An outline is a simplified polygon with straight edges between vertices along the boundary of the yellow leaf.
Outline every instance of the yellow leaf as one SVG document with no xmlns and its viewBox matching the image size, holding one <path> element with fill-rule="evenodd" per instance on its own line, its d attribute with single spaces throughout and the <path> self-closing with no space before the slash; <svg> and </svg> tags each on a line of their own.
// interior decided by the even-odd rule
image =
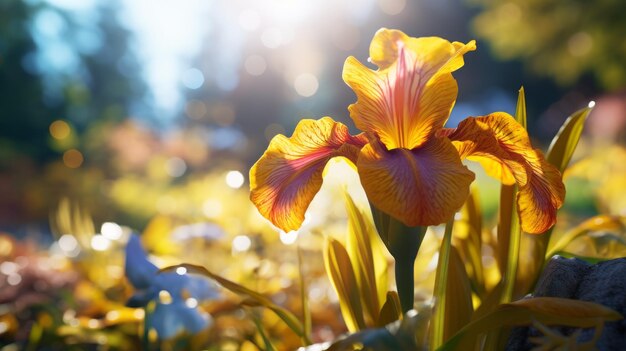
<svg viewBox="0 0 626 351">
<path fill-rule="evenodd" d="M 377 320 L 381 302 L 387 289 L 387 271 L 388 265 L 384 247 L 377 234 L 374 226 L 372 220 L 363 213 L 355 204 L 351 197 L 346 193 L 345 195 L 348 218 L 348 234 L 346 246 L 352 265 L 355 270 L 356 278 L 364 309 L 365 315 L 365 321 L 368 326 L 373 326 Z"/>
<path fill-rule="evenodd" d="M 380 311 L 377 326 L 381 327 L 398 320 L 402 318 L 402 310 L 399 298 L 398 293 L 394 291 L 389 291 L 387 294 L 387 298 Z"/>
<path fill-rule="evenodd" d="M 325 244 L 324 255 L 325 268 L 328 276 L 338 296 L 342 315 L 349 331 L 354 332 L 360 330 L 365 329 L 366 325 L 363 316 L 363 309 L 361 303 L 356 277 L 349 257 L 347 252 L 341 243 L 334 239 L 327 237 Z"/>
<path fill-rule="evenodd" d="M 178 253 L 180 251 L 180 247 L 175 242 L 171 240 L 171 233 L 173 229 L 173 225 L 172 221 L 168 216 L 158 215 L 152 218 L 144 230 L 141 239 L 145 249 L 158 255 L 169 255 Z"/>
<path fill-rule="evenodd" d="M 475 338 L 484 333 L 505 326 L 514 326 L 529 325 L 536 321 L 540 322 L 546 325 L 554 325 L 583 328 L 597 327 L 606 321 L 614 321 L 624 318 L 619 313 L 602 305 L 590 302 L 552 297 L 536 297 L 500 305 L 496 310 L 467 325 L 438 350 L 440 351 L 457 350 L 469 350 L 473 348 Z"/>
<path fill-rule="evenodd" d="M 598 215 L 586 220 L 574 228 L 567 232 L 554 243 L 551 242 L 545 257 L 548 259 L 566 248 L 571 243 L 580 238 L 588 235 L 593 232 L 604 231 L 610 231 L 620 233 L 624 233 L 626 230 L 626 216 L 612 215 Z M 582 255 L 588 256 L 592 256 L 594 255 L 582 253 Z"/>
</svg>

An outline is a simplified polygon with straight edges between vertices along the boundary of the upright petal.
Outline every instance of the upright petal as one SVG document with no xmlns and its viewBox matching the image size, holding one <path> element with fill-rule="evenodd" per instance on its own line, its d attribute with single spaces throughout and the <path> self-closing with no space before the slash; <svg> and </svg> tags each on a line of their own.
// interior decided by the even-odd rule
<svg viewBox="0 0 626 351">
<path fill-rule="evenodd" d="M 498 112 L 482 117 L 470 117 L 461 122 L 456 129 L 443 131 L 441 135 L 447 135 L 458 150 L 461 157 L 478 161 L 485 166 L 488 173 L 507 184 L 517 183 L 519 187 L 517 202 L 522 228 L 527 233 L 543 233 L 556 222 L 556 211 L 563 203 L 565 191 L 559 171 L 547 162 L 540 150 L 533 149 L 526 131 L 513 117 L 505 113 Z"/>
<path fill-rule="evenodd" d="M 262 215 L 278 227 L 286 231 L 297 230 L 303 222 L 305 212 L 314 196 L 320 189 L 322 182 L 322 172 L 327 162 L 332 158 L 338 156 L 346 157 L 354 163 L 362 146 L 366 144 L 367 140 L 363 134 L 355 136 L 350 135 L 347 127 L 329 117 L 325 117 L 318 120 L 307 119 L 300 121 L 294 132 L 292 137 L 288 138 L 283 135 L 279 135 L 273 138 L 264 154 L 250 170 L 251 199 Z"/>
<path fill-rule="evenodd" d="M 438 37 L 410 38 L 400 31 L 383 29 L 375 35 L 370 48 L 371 61 L 379 66 L 379 71 L 372 71 L 352 56 L 347 59 L 344 66 L 343 79 L 357 94 L 357 102 L 349 107 L 350 115 L 359 129 L 377 134 L 384 145 L 390 150 L 397 148 L 413 149 L 425 143 L 432 134 L 443 127 L 456 100 L 458 87 L 451 73 L 463 65 L 463 54 L 476 49 L 474 40 L 467 44 L 451 43 Z"/>
<path fill-rule="evenodd" d="M 433 137 L 420 148 L 412 150 L 402 149 L 387 150 L 374 140 L 362 149 L 357 162 L 357 167 L 362 184 L 369 199 L 375 207 L 385 212 L 409 226 L 426 225 L 436 225 L 449 220 L 462 205 L 469 194 L 469 186 L 475 175 L 463 166 L 456 150 L 449 141 L 444 138 Z"/>
</svg>

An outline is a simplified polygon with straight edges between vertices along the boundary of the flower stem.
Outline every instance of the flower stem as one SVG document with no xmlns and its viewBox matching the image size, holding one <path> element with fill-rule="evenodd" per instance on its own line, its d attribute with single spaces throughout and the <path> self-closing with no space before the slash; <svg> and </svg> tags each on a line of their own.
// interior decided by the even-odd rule
<svg viewBox="0 0 626 351">
<path fill-rule="evenodd" d="M 518 267 L 520 246 L 521 244 L 521 231 L 517 209 L 516 202 L 512 201 L 509 208 L 500 209 L 506 211 L 510 211 L 509 217 L 510 219 L 508 231 L 509 233 L 509 242 L 507 260 L 505 273 L 503 279 L 504 287 L 502 295 L 500 299 L 500 303 L 506 303 L 511 302 L 514 296 L 515 285 Z M 505 189 L 503 185 L 503 191 L 510 191 L 514 200 L 517 192 L 517 186 L 509 186 Z"/>
<path fill-rule="evenodd" d="M 413 308 L 414 302 L 414 260 L 406 260 L 406 262 L 402 262 L 402 260 L 396 259 L 395 274 L 396 284 L 402 310 L 405 313 Z"/>
<path fill-rule="evenodd" d="M 372 212 L 379 235 L 387 248 L 395 260 L 395 275 L 397 288 L 402 310 L 405 313 L 413 308 L 414 302 L 414 265 L 416 256 L 426 231 L 427 227 L 409 227 L 394 218 L 372 206 Z"/>
</svg>

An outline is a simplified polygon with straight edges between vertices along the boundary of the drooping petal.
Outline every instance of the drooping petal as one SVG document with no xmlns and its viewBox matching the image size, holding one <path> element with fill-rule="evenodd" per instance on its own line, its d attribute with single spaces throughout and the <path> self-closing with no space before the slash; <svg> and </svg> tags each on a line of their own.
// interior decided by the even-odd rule
<svg viewBox="0 0 626 351">
<path fill-rule="evenodd" d="M 357 162 L 357 167 L 362 184 L 369 199 L 375 207 L 385 212 L 409 226 L 425 225 L 435 225 L 448 221 L 462 205 L 469 194 L 469 186 L 475 176 L 462 164 L 457 151 L 446 138 L 433 137 L 418 149 L 410 150 L 401 148 L 388 151 L 380 144 L 373 140 L 362 149 Z"/>
<path fill-rule="evenodd" d="M 526 131 L 513 117 L 505 113 L 498 112 L 482 117 L 470 117 L 461 122 L 456 129 L 443 131 L 440 135 L 447 135 L 458 150 L 460 157 L 478 161 L 487 166 L 487 172 L 507 184 L 512 184 L 514 180 L 519 186 L 517 202 L 522 228 L 527 233 L 543 233 L 555 223 L 557 209 L 561 207 L 565 194 L 565 190 L 559 171 L 547 162 L 540 150 L 533 149 Z"/>
<path fill-rule="evenodd" d="M 142 246 L 140 238 L 136 234 L 132 234 L 129 238 L 125 251 L 125 274 L 130 283 L 137 289 L 148 289 L 153 283 L 154 278 L 158 272 L 158 268 L 148 260 L 147 255 Z"/>
<path fill-rule="evenodd" d="M 211 316 L 202 312 L 197 308 L 188 306 L 183 300 L 176 300 L 168 304 L 157 303 L 154 311 L 148 320 L 148 326 L 156 331 L 160 340 L 167 340 L 183 332 L 187 332 L 195 334 L 210 326 L 212 322 Z"/>
<path fill-rule="evenodd" d="M 383 29 L 375 35 L 370 48 L 371 61 L 379 66 L 379 71 L 373 71 L 353 57 L 347 59 L 344 66 L 343 79 L 357 94 L 357 102 L 349 107 L 350 115 L 359 129 L 377 134 L 381 141 L 389 150 L 397 148 L 413 149 L 425 143 L 433 133 L 442 128 L 448 118 L 456 99 L 458 87 L 451 73 L 463 65 L 463 54 L 476 49 L 474 40 L 467 44 L 451 43 L 438 37 L 410 38 L 400 31 Z"/>
<path fill-rule="evenodd" d="M 251 199 L 261 214 L 279 228 L 285 231 L 298 230 L 304 219 L 305 211 L 322 184 L 322 172 L 327 162 L 332 158 L 338 156 L 343 156 L 355 163 L 360 149 L 367 141 L 366 137 L 362 134 L 355 136 L 350 135 L 347 127 L 329 117 L 325 117 L 318 120 L 307 119 L 300 121 L 294 132 L 292 137 L 288 138 L 283 135 L 279 135 L 273 138 L 265 153 L 250 170 Z"/>
</svg>

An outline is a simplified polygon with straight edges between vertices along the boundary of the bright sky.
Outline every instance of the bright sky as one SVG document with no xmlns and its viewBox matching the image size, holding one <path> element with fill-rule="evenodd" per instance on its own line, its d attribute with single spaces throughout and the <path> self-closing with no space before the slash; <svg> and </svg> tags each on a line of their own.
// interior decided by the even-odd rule
<svg viewBox="0 0 626 351">
<path fill-rule="evenodd" d="M 119 0 L 121 22 L 136 34 L 135 49 L 143 70 L 143 74 L 151 89 L 154 100 L 148 103 L 156 108 L 160 118 L 171 118 L 183 105 L 184 89 L 195 90 L 209 83 L 226 93 L 237 87 L 242 72 L 255 76 L 260 75 L 271 66 L 270 56 L 291 56 L 288 62 L 292 65 L 279 68 L 287 83 L 293 86 L 298 95 L 306 97 L 313 96 L 317 90 L 319 73 L 322 68 L 323 60 L 315 46 L 315 36 L 318 31 L 339 41 L 335 45 L 345 50 L 354 45 L 360 37 L 358 29 L 371 15 L 376 6 L 385 14 L 398 14 L 405 6 L 406 0 L 210 0 Z M 78 13 L 86 18 L 91 9 L 102 0 L 27 0 L 32 2 L 46 1 L 62 8 Z M 51 38 L 41 38 L 42 44 L 51 47 Z M 50 24 L 45 18 L 41 22 L 44 28 Z M 58 57 L 63 50 L 57 50 L 52 56 Z M 327 23 L 329 14 L 333 16 L 333 23 Z M 255 48 L 256 53 L 246 49 Z M 289 50 L 279 51 L 288 46 Z"/>
</svg>

